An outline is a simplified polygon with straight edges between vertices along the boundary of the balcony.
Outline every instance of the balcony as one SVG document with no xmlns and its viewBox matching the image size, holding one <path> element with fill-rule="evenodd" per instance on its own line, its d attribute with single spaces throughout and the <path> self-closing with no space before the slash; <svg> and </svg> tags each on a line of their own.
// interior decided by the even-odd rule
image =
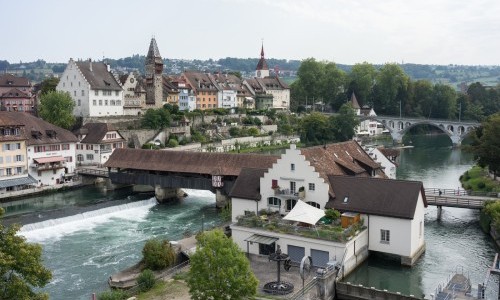
<svg viewBox="0 0 500 300">
<path fill-rule="evenodd" d="M 276 196 L 278 196 L 286 198 L 295 199 L 304 199 L 305 197 L 305 191 L 298 191 L 300 192 L 293 191 L 289 189 L 280 189 L 279 187 L 275 187 L 274 190 L 275 197 Z"/>
<path fill-rule="evenodd" d="M 66 167 L 66 162 L 60 162 L 56 163 L 46 163 L 40 164 L 34 163 L 29 166 L 37 171 L 54 170 L 61 169 Z"/>
<path fill-rule="evenodd" d="M 255 213 L 251 213 L 248 215 L 237 217 L 237 221 L 235 225 L 250 228 L 256 228 L 262 230 L 311 238 L 344 243 L 350 240 L 360 232 L 368 227 L 363 226 L 363 220 L 352 224 L 348 227 L 344 228 L 339 224 L 335 222 L 332 224 L 327 224 L 321 219 L 316 226 L 313 226 L 294 221 L 284 220 L 278 212 L 260 211 L 259 216 L 255 215 Z"/>
</svg>

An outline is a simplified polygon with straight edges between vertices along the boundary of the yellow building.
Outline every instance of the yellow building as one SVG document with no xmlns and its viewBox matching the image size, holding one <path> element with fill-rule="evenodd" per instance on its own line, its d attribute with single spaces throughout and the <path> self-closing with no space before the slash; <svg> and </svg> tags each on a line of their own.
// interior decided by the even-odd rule
<svg viewBox="0 0 500 300">
<path fill-rule="evenodd" d="M 14 118 L 0 118 L 0 193 L 4 193 L 29 188 L 36 184 L 36 180 L 28 175 L 28 170 L 27 149 L 26 145 L 27 137 L 25 133 L 25 126 L 20 122 Z"/>
</svg>

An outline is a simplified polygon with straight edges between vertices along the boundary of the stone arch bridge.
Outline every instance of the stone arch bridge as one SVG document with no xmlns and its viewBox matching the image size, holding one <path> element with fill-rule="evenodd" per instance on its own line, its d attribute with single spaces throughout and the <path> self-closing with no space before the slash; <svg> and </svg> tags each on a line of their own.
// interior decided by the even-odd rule
<svg viewBox="0 0 500 300">
<path fill-rule="evenodd" d="M 361 121 L 369 119 L 379 122 L 389 131 L 394 141 L 400 144 L 404 135 L 412 128 L 419 125 L 433 125 L 441 130 L 449 136 L 454 146 L 459 146 L 464 138 L 475 128 L 479 127 L 480 123 L 473 121 L 466 121 L 450 120 L 438 119 L 416 118 L 403 118 L 391 116 L 362 116 L 360 119 Z"/>
</svg>

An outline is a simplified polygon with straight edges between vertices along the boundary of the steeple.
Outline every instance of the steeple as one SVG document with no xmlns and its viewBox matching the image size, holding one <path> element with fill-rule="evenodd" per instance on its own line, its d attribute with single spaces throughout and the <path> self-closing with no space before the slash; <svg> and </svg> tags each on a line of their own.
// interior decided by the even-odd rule
<svg viewBox="0 0 500 300">
<path fill-rule="evenodd" d="M 268 77 L 269 75 L 269 69 L 267 63 L 265 59 L 263 44 L 262 42 L 261 51 L 261 56 L 256 68 L 256 76 L 257 78 L 261 78 Z"/>
<path fill-rule="evenodd" d="M 147 59 L 161 58 L 161 57 L 156 41 L 154 37 L 151 40 L 148 53 L 147 55 Z"/>
</svg>

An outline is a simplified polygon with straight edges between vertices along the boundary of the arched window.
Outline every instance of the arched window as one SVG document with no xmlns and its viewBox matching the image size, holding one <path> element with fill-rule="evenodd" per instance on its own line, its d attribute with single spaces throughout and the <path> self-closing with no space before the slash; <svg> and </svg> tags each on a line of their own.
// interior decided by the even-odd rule
<svg viewBox="0 0 500 300">
<path fill-rule="evenodd" d="M 320 208 L 320 204 L 316 202 L 312 201 L 305 202 L 307 203 L 307 204 L 319 209 Z"/>
<path fill-rule="evenodd" d="M 286 211 L 291 211 L 296 204 L 297 202 L 297 200 L 293 199 L 287 199 L 286 202 Z"/>
<path fill-rule="evenodd" d="M 280 199 L 276 197 L 269 197 L 268 200 L 268 205 L 271 206 L 280 206 L 281 204 L 281 199 Z"/>
</svg>

